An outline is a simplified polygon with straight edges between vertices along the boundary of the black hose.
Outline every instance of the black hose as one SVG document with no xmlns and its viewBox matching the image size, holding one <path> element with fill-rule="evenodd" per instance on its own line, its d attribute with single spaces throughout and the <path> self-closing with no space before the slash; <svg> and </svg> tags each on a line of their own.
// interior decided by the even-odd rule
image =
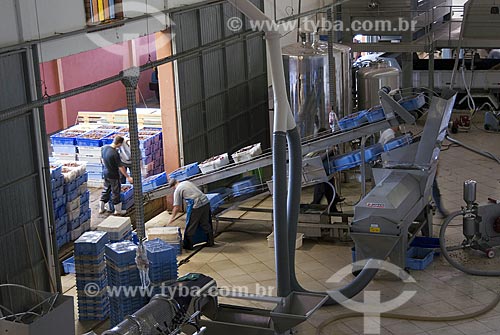
<svg viewBox="0 0 500 335">
<path fill-rule="evenodd" d="M 447 228 L 452 220 L 459 215 L 463 215 L 463 211 L 458 211 L 449 215 L 443 223 L 440 232 L 440 245 L 441 251 L 446 260 L 454 267 L 463 272 L 471 275 L 480 276 L 491 276 L 493 277 L 500 276 L 500 271 L 487 271 L 467 268 L 453 259 L 450 256 L 446 247 L 446 241 L 445 237 Z"/>
</svg>

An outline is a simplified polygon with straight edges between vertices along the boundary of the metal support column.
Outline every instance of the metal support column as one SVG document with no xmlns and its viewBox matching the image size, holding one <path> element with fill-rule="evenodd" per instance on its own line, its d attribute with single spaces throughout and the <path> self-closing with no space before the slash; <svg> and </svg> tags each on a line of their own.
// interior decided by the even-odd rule
<svg viewBox="0 0 500 335">
<path fill-rule="evenodd" d="M 136 107 L 136 90 L 140 74 L 140 69 L 136 67 L 125 69 L 122 73 L 122 82 L 126 89 L 129 127 L 130 141 L 132 164 L 131 170 L 132 170 L 133 185 L 136 222 L 136 227 L 139 240 L 142 241 L 145 237 L 144 214 L 143 192 L 142 187 L 141 172 L 140 161 L 141 157 L 139 145 L 138 129 Z"/>
</svg>

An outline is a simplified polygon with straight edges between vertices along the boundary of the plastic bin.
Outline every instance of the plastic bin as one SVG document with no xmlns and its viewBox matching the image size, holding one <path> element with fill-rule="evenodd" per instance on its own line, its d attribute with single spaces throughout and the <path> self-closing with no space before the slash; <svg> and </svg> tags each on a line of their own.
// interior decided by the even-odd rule
<svg viewBox="0 0 500 335">
<path fill-rule="evenodd" d="M 425 95 L 422 93 L 419 94 L 411 97 L 405 98 L 399 102 L 402 107 L 409 111 L 417 110 L 421 108 L 425 105 L 426 101 L 425 100 Z"/>
<path fill-rule="evenodd" d="M 335 157 L 330 163 L 330 173 L 341 171 L 353 168 L 358 166 L 361 165 L 361 157 L 360 150 L 357 150 L 350 153 Z"/>
<path fill-rule="evenodd" d="M 198 163 L 197 162 L 185 166 L 180 168 L 169 174 L 169 179 L 175 179 L 179 181 L 183 181 L 187 179 L 200 173 L 200 171 Z"/>
<path fill-rule="evenodd" d="M 67 129 L 55 134 L 51 136 L 50 137 L 52 145 L 59 145 L 72 146 L 76 145 L 76 137 L 77 137 L 86 132 L 87 131 L 81 130 L 71 129 Z"/>
<path fill-rule="evenodd" d="M 106 259 L 110 261 L 115 265 L 119 267 L 129 265 L 135 265 L 135 261 L 137 246 L 133 242 L 129 241 L 125 241 L 121 242 L 117 242 L 106 245 L 105 252 Z"/>
<path fill-rule="evenodd" d="M 131 221 L 130 217 L 125 217 L 109 216 L 97 226 L 97 230 L 103 231 L 107 232 L 111 241 L 119 241 L 123 239 L 132 230 Z"/>
<path fill-rule="evenodd" d="M 232 159 L 233 159 L 235 163 L 239 163 L 248 161 L 257 156 L 261 155 L 262 153 L 261 143 L 251 145 L 243 148 L 232 154 Z"/>
<path fill-rule="evenodd" d="M 64 190 L 64 188 L 62 187 L 58 187 L 56 188 L 52 188 L 52 196 L 53 200 L 59 199 L 64 197 L 65 200 Z M 60 206 L 56 206 L 54 207 L 58 207 Z"/>
<path fill-rule="evenodd" d="M 237 182 L 235 182 L 232 186 L 233 195 L 236 197 L 244 195 L 254 193 L 257 189 L 257 183 L 258 185 L 257 178 L 254 176 L 250 176 L 242 179 Z"/>
<path fill-rule="evenodd" d="M 107 243 L 109 243 L 109 238 L 107 233 L 102 231 L 94 231 L 90 232 L 85 232 L 80 238 L 76 240 L 74 247 L 75 255 L 97 255 L 103 251 Z"/>
<path fill-rule="evenodd" d="M 434 250 L 432 249 L 422 248 L 416 247 L 412 247 L 407 251 L 406 265 L 409 269 L 416 270 L 423 270 L 429 266 L 432 262 L 434 257 Z"/>
<path fill-rule="evenodd" d="M 410 134 L 405 135 L 397 138 L 387 142 L 384 146 L 384 151 L 390 151 L 398 148 L 404 146 L 408 145 L 412 142 L 412 138 Z"/>
<path fill-rule="evenodd" d="M 128 139 L 129 135 L 128 132 L 126 132 L 118 131 L 118 132 L 110 134 L 105 137 L 101 140 L 103 145 L 108 145 L 112 144 L 115 137 L 115 136 L 119 135 L 125 138 L 126 136 Z"/>
<path fill-rule="evenodd" d="M 73 145 L 52 145 L 52 148 L 54 153 L 63 154 L 75 154 L 77 150 L 76 149 L 77 147 Z"/>
<path fill-rule="evenodd" d="M 50 168 L 51 178 L 53 179 L 57 179 L 61 177 L 62 175 L 62 166 L 59 164 L 50 164 Z"/>
<path fill-rule="evenodd" d="M 211 211 L 213 212 L 214 211 L 218 209 L 224 202 L 224 198 L 221 194 L 217 193 L 208 193 L 206 195 L 210 202 Z"/>
<path fill-rule="evenodd" d="M 66 274 L 72 274 L 76 273 L 75 268 L 75 263 L 74 256 L 71 257 L 63 261 L 62 263 L 65 275 Z"/>
<path fill-rule="evenodd" d="M 304 234 L 301 233 L 297 233 L 296 238 L 296 242 L 295 249 L 298 249 L 302 247 L 303 243 Z M 274 248 L 274 233 L 272 233 L 267 237 L 268 247 L 270 248 Z"/>
<path fill-rule="evenodd" d="M 202 173 L 205 174 L 215 171 L 229 164 L 229 157 L 227 153 L 221 155 L 213 157 L 210 159 L 205 161 L 199 165 L 199 167 Z"/>
<path fill-rule="evenodd" d="M 369 123 L 372 123 L 380 121 L 385 119 L 386 118 L 385 113 L 382 107 L 383 106 L 377 106 L 370 109 L 366 112 L 365 116 Z"/>
<path fill-rule="evenodd" d="M 165 172 L 158 174 L 147 178 L 143 180 L 143 192 L 147 192 L 166 184 L 167 182 L 167 176 Z"/>
<path fill-rule="evenodd" d="M 113 131 L 99 130 L 92 130 L 81 135 L 76 138 L 76 143 L 78 146 L 95 147 L 99 147 L 103 146 L 103 144 L 102 139 L 103 139 L 109 136 L 114 133 Z"/>
<path fill-rule="evenodd" d="M 350 130 L 358 127 L 362 125 L 363 124 L 368 122 L 368 120 L 366 117 L 366 111 L 359 111 L 361 112 L 354 113 L 347 116 L 339 120 L 339 126 L 342 131 Z"/>
<path fill-rule="evenodd" d="M 381 144 L 379 143 L 364 149 L 366 150 L 365 151 L 365 161 L 368 162 L 374 161 L 383 151 L 384 153 L 384 146 Z"/>
<path fill-rule="evenodd" d="M 410 245 L 411 247 L 415 247 L 429 249 L 434 249 L 434 254 L 439 256 L 440 252 L 440 242 L 439 238 L 425 237 L 416 236 Z"/>
<path fill-rule="evenodd" d="M 133 198 L 133 194 L 134 190 L 133 191 L 133 186 L 128 184 L 124 184 L 121 189 L 120 200 L 123 204 L 124 203 L 128 201 L 132 198 Z"/>
</svg>

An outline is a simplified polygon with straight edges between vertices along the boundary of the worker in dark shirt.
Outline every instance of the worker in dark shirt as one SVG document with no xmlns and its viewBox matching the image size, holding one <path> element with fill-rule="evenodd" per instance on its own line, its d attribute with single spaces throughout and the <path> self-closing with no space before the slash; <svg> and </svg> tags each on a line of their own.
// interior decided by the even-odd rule
<svg viewBox="0 0 500 335">
<path fill-rule="evenodd" d="M 106 211 L 106 205 L 111 197 L 115 210 L 114 215 L 123 215 L 127 212 L 122 210 L 122 204 L 120 201 L 121 186 L 120 177 L 120 171 L 132 185 L 133 179 L 128 174 L 126 169 L 123 165 L 118 150 L 123 144 L 124 138 L 118 135 L 114 139 L 112 144 L 105 146 L 101 149 L 102 161 L 104 165 L 103 173 L 104 177 L 104 189 L 101 195 L 99 210 L 100 215 Z"/>
</svg>

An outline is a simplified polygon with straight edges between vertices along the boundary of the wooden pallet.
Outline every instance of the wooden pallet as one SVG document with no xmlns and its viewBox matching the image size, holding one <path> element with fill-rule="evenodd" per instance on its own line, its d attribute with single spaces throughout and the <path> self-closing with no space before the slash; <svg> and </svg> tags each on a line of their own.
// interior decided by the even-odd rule
<svg viewBox="0 0 500 335">
<path fill-rule="evenodd" d="M 102 112 L 82 111 L 78 112 L 78 119 L 77 117 L 78 124 L 97 124 L 101 123 L 105 124 L 128 125 L 128 111 L 122 110 L 123 111 L 111 112 Z M 157 109 L 138 109 L 137 114 L 138 126 L 141 127 L 150 126 L 157 127 L 161 127 L 161 111 Z"/>
</svg>

